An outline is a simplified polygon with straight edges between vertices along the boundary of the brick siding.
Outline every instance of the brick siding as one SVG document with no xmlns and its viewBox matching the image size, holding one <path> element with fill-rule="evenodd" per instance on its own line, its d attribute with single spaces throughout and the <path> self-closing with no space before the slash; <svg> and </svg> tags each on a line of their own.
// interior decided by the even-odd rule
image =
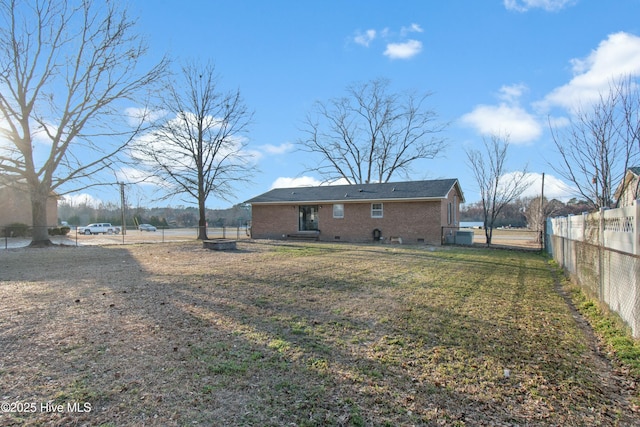
<svg viewBox="0 0 640 427">
<path fill-rule="evenodd" d="M 292 205 L 252 205 L 252 226 L 251 230 L 253 238 L 264 239 L 284 239 L 288 234 L 292 234 L 298 232 L 298 206 Z"/>
<path fill-rule="evenodd" d="M 393 238 L 400 238 L 403 243 L 422 243 L 436 245 L 441 244 L 442 227 L 457 227 L 459 220 L 459 203 L 461 198 L 456 191 L 451 191 L 447 199 L 432 201 L 390 201 L 372 202 L 383 204 L 383 218 L 371 218 L 371 202 L 360 202 L 344 203 L 344 218 L 333 218 L 333 203 L 308 203 L 318 207 L 318 215 L 319 241 L 372 242 L 374 229 L 380 230 L 383 241 L 389 242 Z M 253 204 L 252 209 L 252 237 L 259 239 L 281 239 L 298 232 L 299 205 L 293 204 L 271 205 Z M 451 223 L 449 223 L 448 206 L 450 202 L 454 208 Z"/>
<path fill-rule="evenodd" d="M 31 213 L 31 203 L 28 193 L 18 191 L 8 187 L 2 187 L 0 190 L 0 226 L 5 226 L 14 223 L 22 223 L 30 226 L 34 224 Z M 47 219 L 50 227 L 58 224 L 58 218 L 57 201 L 56 197 L 50 197 L 47 203 Z"/>
</svg>

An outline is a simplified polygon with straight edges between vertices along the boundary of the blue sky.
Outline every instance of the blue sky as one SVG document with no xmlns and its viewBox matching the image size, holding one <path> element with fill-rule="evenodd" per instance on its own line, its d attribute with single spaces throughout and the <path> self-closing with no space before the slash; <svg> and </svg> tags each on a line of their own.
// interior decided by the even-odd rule
<svg viewBox="0 0 640 427">
<path fill-rule="evenodd" d="M 239 88 L 247 105 L 256 113 L 249 134 L 249 148 L 256 156 L 256 173 L 253 186 L 237 187 L 236 198 L 229 202 L 211 197 L 206 205 L 211 208 L 225 208 L 278 186 L 315 185 L 321 177 L 304 173 L 304 165 L 314 161 L 296 150 L 295 143 L 302 136 L 301 123 L 314 102 L 344 95 L 346 86 L 380 77 L 390 79 L 393 90 L 430 91 L 429 107 L 437 112 L 441 121 L 450 123 L 443 135 L 449 143 L 441 158 L 415 163 L 412 179 L 459 178 L 467 203 L 479 201 L 478 189 L 466 160 L 465 149 L 481 147 L 483 138 L 497 132 L 510 133 L 509 171 L 519 171 L 526 163 L 536 182 L 528 194 L 540 194 L 539 176 L 546 173 L 545 194 L 551 197 L 569 196 L 549 164 L 554 162 L 555 152 L 547 122 L 563 123 L 573 105 L 587 104 L 619 74 L 640 75 L 640 0 L 567 0 L 337 1 L 261 1 L 129 0 L 130 11 L 139 18 L 139 31 L 146 35 L 150 48 L 149 61 L 157 61 L 165 53 L 178 60 L 213 60 L 226 90 Z M 129 204 L 151 205 L 149 185 L 133 185 L 128 187 Z M 91 190 L 84 193 L 106 201 L 119 201 L 116 188 Z M 176 198 L 171 205 L 186 204 Z"/>
</svg>

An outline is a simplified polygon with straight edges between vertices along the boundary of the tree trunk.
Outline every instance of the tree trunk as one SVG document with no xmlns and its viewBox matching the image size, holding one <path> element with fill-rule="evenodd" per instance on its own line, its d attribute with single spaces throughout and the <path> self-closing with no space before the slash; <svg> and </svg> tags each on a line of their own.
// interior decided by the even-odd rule
<svg viewBox="0 0 640 427">
<path fill-rule="evenodd" d="M 487 217 L 485 217 L 484 224 L 483 223 L 486 242 L 486 246 L 489 248 L 492 242 L 492 239 L 493 223 L 490 223 Z"/>
<path fill-rule="evenodd" d="M 485 235 L 486 243 L 487 247 L 490 247 L 492 239 L 492 228 L 490 227 L 485 226 Z"/>
<path fill-rule="evenodd" d="M 204 198 L 201 195 L 198 202 L 199 206 L 199 223 L 198 236 L 198 240 L 208 240 L 207 234 L 206 211 Z"/>
<path fill-rule="evenodd" d="M 32 224 L 33 226 L 32 240 L 29 247 L 41 247 L 50 246 L 53 244 L 49 238 L 47 219 L 47 204 L 49 196 L 49 189 L 41 185 L 31 191 Z"/>
</svg>

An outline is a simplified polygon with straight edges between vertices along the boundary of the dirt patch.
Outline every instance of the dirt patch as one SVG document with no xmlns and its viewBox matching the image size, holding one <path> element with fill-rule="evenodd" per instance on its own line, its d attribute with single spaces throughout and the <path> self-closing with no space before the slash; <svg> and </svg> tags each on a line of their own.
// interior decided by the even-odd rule
<svg viewBox="0 0 640 427">
<path fill-rule="evenodd" d="M 638 425 L 640 420 L 632 403 L 636 383 L 614 372 L 554 285 L 554 279 L 541 256 L 524 252 L 488 251 L 479 249 L 241 241 L 236 251 L 222 252 L 203 249 L 201 243 L 6 250 L 0 253 L 0 402 L 11 405 L 0 416 L 0 425 L 273 425 L 497 425 Z"/>
</svg>

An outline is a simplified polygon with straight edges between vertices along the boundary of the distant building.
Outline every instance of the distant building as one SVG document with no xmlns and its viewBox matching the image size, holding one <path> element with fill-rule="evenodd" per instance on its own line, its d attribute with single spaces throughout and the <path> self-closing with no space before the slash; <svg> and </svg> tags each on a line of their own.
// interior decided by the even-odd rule
<svg viewBox="0 0 640 427">
<path fill-rule="evenodd" d="M 436 180 L 369 184 L 284 188 L 274 189 L 247 201 L 252 207 L 251 237 L 258 239 L 293 239 L 306 238 L 323 241 L 371 242 L 380 241 L 399 243 L 424 243 L 438 245 L 442 243 L 444 233 L 459 228 L 459 206 L 465 200 L 457 178 Z"/>
<path fill-rule="evenodd" d="M 10 186 L 0 186 L 0 226 L 5 226 L 14 223 L 20 223 L 33 226 L 31 204 L 29 193 L 22 191 Z M 47 203 L 47 218 L 50 226 L 57 225 L 58 217 L 57 196 L 52 193 Z"/>
</svg>

